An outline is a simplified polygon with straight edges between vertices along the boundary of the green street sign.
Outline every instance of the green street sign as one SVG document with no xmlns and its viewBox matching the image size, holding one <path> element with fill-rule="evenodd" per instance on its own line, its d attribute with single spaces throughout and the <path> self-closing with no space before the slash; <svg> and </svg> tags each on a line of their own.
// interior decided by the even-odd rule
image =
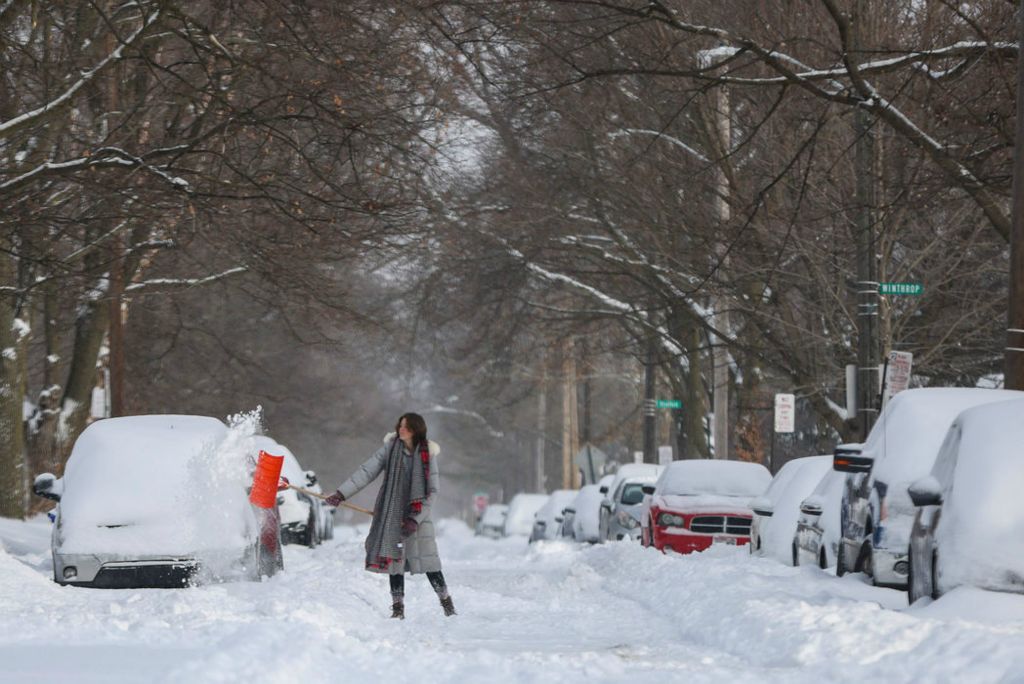
<svg viewBox="0 0 1024 684">
<path fill-rule="evenodd" d="M 923 285 L 920 283 L 910 283 L 884 282 L 879 284 L 878 292 L 882 295 L 895 295 L 902 296 L 907 295 L 915 296 L 923 294 Z"/>
<path fill-rule="evenodd" d="M 656 401 L 656 408 L 682 409 L 682 404 L 681 400 L 677 400 L 673 399 L 669 400 L 660 399 Z"/>
</svg>

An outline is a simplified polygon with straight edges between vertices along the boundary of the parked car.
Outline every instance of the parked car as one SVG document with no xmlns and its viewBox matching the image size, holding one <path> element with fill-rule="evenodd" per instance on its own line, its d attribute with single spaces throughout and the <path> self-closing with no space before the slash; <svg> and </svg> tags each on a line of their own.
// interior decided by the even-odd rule
<svg viewBox="0 0 1024 684">
<path fill-rule="evenodd" d="M 552 492 L 545 503 L 535 514 L 529 542 L 532 543 L 537 541 L 555 539 L 561 536 L 561 531 L 563 520 L 563 510 L 575 499 L 578 490 L 560 489 Z"/>
<path fill-rule="evenodd" d="M 289 488 L 278 491 L 277 502 L 279 511 L 282 542 L 286 544 L 300 544 L 313 548 L 327 538 L 329 533 L 333 534 L 333 508 L 325 505 L 321 499 Z M 283 456 L 282 476 L 286 477 L 290 483 L 318 494 L 322 493 L 313 471 L 305 471 L 288 448 L 268 436 L 256 436 L 253 440 L 256 451 L 262 450 L 275 455 Z"/>
<path fill-rule="evenodd" d="M 565 509 L 562 530 L 562 536 L 583 543 L 600 543 L 599 528 L 599 520 L 601 504 L 605 497 L 600 491 L 601 483 L 586 485 L 580 489 L 573 501 Z"/>
<path fill-rule="evenodd" d="M 765 493 L 750 503 L 753 514 L 749 547 L 752 555 L 772 557 L 786 564 L 798 565 L 797 554 L 794 539 L 801 502 L 810 495 L 825 474 L 832 471 L 832 455 L 797 458 L 786 463 L 775 476 Z"/>
<path fill-rule="evenodd" d="M 518 493 L 511 500 L 503 531 L 504 536 L 522 535 L 528 537 L 532 532 L 535 513 L 545 504 L 548 498 L 547 494 L 540 494 Z"/>
<path fill-rule="evenodd" d="M 640 510 L 643 499 L 643 485 L 654 483 L 663 470 L 662 465 L 630 463 L 620 466 L 605 493 L 606 499 L 602 505 L 600 521 L 600 535 L 603 540 L 613 541 L 627 538 L 638 539 L 640 530 Z"/>
<path fill-rule="evenodd" d="M 822 570 L 835 565 L 841 533 L 840 518 L 840 510 L 845 482 L 845 474 L 831 469 L 819 482 L 811 494 L 801 502 L 793 543 L 796 553 L 796 565 L 818 565 Z"/>
<path fill-rule="evenodd" d="M 719 460 L 682 460 L 668 464 L 654 485 L 643 485 L 646 495 L 641 520 L 641 539 L 643 544 L 661 550 L 670 549 L 682 554 L 703 550 L 714 544 L 740 545 L 749 543 L 752 512 L 749 506 L 750 500 L 763 494 L 771 482 L 771 474 L 763 465 L 747 462 Z"/>
<path fill-rule="evenodd" d="M 1024 441 L 1024 401 L 1012 401 L 983 406 L 964 411 L 951 425 L 929 475 L 914 482 L 908 490 L 917 510 L 910 538 L 910 576 L 908 588 L 910 602 L 928 596 L 936 598 L 958 586 L 970 586 L 999 591 L 1024 593 L 1024 461 L 1020 448 Z"/>
<path fill-rule="evenodd" d="M 837 558 L 837 574 L 842 575 L 848 571 L 865 572 L 876 585 L 906 589 L 909 571 L 908 549 L 915 510 L 907 492 L 908 486 L 929 473 L 946 432 L 959 413 L 975 406 L 1024 397 L 1024 392 L 965 388 L 927 388 L 902 391 L 893 397 L 882 412 L 864 444 L 839 445 L 834 456 L 834 468 L 847 474 L 841 509 L 841 541 Z"/>
<path fill-rule="evenodd" d="M 505 521 L 510 506 L 503 504 L 490 504 L 486 508 L 480 518 L 476 527 L 476 535 L 491 538 L 499 538 L 503 536 Z"/>
<path fill-rule="evenodd" d="M 57 502 L 51 544 L 55 582 L 62 584 L 103 588 L 180 587 L 198 581 L 241 577 L 251 579 L 273 574 L 283 566 L 276 508 L 258 510 L 249 503 L 247 492 L 253 477 L 245 462 L 253 455 L 245 448 L 226 442 L 227 428 L 218 419 L 200 416 L 148 415 L 105 419 L 90 424 L 77 439 L 61 479 L 46 472 L 35 479 L 33 492 Z"/>
</svg>

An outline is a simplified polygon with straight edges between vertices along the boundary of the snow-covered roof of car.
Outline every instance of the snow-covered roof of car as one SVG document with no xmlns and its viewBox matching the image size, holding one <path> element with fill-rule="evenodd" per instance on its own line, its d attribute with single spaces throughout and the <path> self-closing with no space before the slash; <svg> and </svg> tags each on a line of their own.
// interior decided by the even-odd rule
<svg viewBox="0 0 1024 684">
<path fill-rule="evenodd" d="M 291 483 L 300 486 L 305 486 L 305 472 L 292 452 L 286 447 L 270 437 L 263 435 L 258 435 L 253 438 L 253 442 L 256 450 L 262 450 L 276 456 L 284 456 L 284 461 L 282 467 L 282 475 L 288 478 Z"/>
<path fill-rule="evenodd" d="M 875 457 L 873 476 L 891 486 L 905 485 L 928 474 L 947 431 L 958 414 L 967 409 L 989 403 L 1024 398 L 1024 392 L 993 389 L 963 388 L 923 388 L 902 391 L 891 399 L 872 430 L 863 451 Z"/>
<path fill-rule="evenodd" d="M 233 443 L 228 445 L 228 428 L 218 419 L 202 416 L 148 415 L 104 419 L 89 425 L 77 439 L 64 473 L 64 492 L 60 505 L 65 553 L 110 552 L 134 553 L 179 551 L 183 553 L 243 540 L 249 511 L 244 487 L 248 482 L 244 461 Z"/>
<path fill-rule="evenodd" d="M 532 528 L 535 513 L 547 502 L 548 495 L 542 494 L 518 493 L 514 496 L 510 502 L 505 524 L 505 530 L 507 534 L 529 534 Z"/>
<path fill-rule="evenodd" d="M 739 461 L 711 460 L 683 460 L 669 463 L 657 481 L 656 495 L 711 495 L 741 497 L 755 497 L 761 495 L 771 483 L 771 474 L 763 465 Z"/>
<path fill-rule="evenodd" d="M 552 492 L 544 504 L 536 513 L 536 517 L 541 518 L 552 518 L 561 514 L 562 510 L 572 502 L 578 494 L 578 490 L 564 489 L 560 489 Z"/>
</svg>

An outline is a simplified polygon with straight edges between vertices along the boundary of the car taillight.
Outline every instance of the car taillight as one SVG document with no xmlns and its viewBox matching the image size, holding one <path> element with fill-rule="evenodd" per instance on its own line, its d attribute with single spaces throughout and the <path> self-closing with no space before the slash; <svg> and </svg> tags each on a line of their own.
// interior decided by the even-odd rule
<svg viewBox="0 0 1024 684">
<path fill-rule="evenodd" d="M 657 521 L 660 526 L 667 527 L 685 527 L 685 519 L 681 516 L 672 513 L 662 512 L 657 516 Z"/>
</svg>

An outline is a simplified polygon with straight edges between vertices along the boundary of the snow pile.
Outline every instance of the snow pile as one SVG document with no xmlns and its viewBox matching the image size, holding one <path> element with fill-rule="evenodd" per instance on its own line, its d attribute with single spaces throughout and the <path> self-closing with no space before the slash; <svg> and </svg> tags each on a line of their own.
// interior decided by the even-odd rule
<svg viewBox="0 0 1024 684">
<path fill-rule="evenodd" d="M 510 501 L 508 513 L 506 517 L 504 531 L 505 535 L 529 535 L 532 531 L 535 513 L 548 501 L 548 496 L 544 494 L 538 494 L 518 493 Z"/>
<path fill-rule="evenodd" d="M 658 495 L 664 494 L 687 496 L 712 495 L 724 497 L 742 497 L 751 498 L 761 495 L 770 484 L 772 477 L 767 469 L 759 464 L 737 461 L 703 460 L 674 461 L 667 466 L 658 480 L 656 487 Z"/>
<path fill-rule="evenodd" d="M 995 402 L 1024 398 L 1024 393 L 1010 390 L 990 390 L 971 388 L 925 388 L 902 391 L 891 399 L 869 435 L 863 451 L 875 458 L 873 477 L 897 489 L 904 489 L 912 482 L 928 474 L 948 428 L 959 413 L 972 407 Z"/>
<path fill-rule="evenodd" d="M 569 507 L 574 509 L 573 526 L 573 535 L 576 541 L 599 542 L 600 524 L 600 511 L 601 503 L 604 499 L 604 495 L 600 493 L 600 484 L 593 484 L 582 487 Z"/>
<path fill-rule="evenodd" d="M 765 494 L 773 503 L 773 515 L 762 522 L 762 546 L 769 555 L 788 564 L 792 562 L 792 550 L 802 501 L 809 496 L 828 473 L 832 472 L 832 456 L 812 456 L 793 460 L 787 463 L 778 474 Z"/>
<path fill-rule="evenodd" d="M 405 683 L 526 682 L 690 682 L 771 683 L 968 681 L 974 683 L 1016 681 L 1024 669 L 1024 597 L 960 589 L 928 606 L 923 600 L 907 611 L 905 593 L 865 585 L 857 575 L 837 579 L 815 568 L 792 568 L 727 547 L 681 557 L 664 555 L 628 541 L 594 546 L 548 543 L 528 548 L 525 538 L 482 539 L 459 521 L 439 520 L 438 543 L 459 615 L 445 619 L 427 582 L 421 575 L 406 578 L 406 621 L 389 620 L 388 578 L 363 571 L 365 526 L 337 528 L 337 537 L 318 548 L 285 547 L 286 571 L 266 581 L 208 585 L 182 590 L 101 591 L 56 586 L 48 577 L 49 569 L 24 565 L 21 554 L 45 552 L 46 526 L 0 519 L 0 540 L 10 555 L 0 554 L 0 653 L 5 681 L 295 682 L 323 680 L 325 672 L 344 672 L 346 680 Z M 22 540 L 19 554 L 12 553 L 11 535 Z"/>
<path fill-rule="evenodd" d="M 972 409 L 959 417 L 954 427 L 960 430 L 958 454 L 951 487 L 947 492 L 936 536 L 940 549 L 940 583 L 944 589 L 963 584 L 989 588 L 1024 591 L 1024 457 L 1021 446 L 1024 442 L 1024 402 L 1014 401 Z"/>
</svg>

